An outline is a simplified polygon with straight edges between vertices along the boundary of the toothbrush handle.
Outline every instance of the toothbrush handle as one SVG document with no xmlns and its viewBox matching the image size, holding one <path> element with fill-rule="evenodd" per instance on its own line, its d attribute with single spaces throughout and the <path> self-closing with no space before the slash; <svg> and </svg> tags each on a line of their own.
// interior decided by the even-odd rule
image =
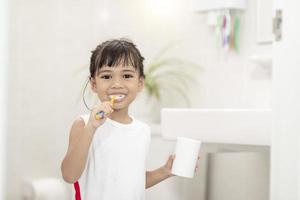
<svg viewBox="0 0 300 200">
<path fill-rule="evenodd" d="M 97 120 L 99 120 L 104 118 L 104 113 L 105 115 L 104 111 L 98 111 L 100 112 L 96 113 L 95 118 Z M 113 96 L 110 102 L 111 106 L 113 106 L 115 100 L 115 96 Z"/>
<path fill-rule="evenodd" d="M 96 113 L 95 118 L 97 120 L 103 119 L 104 117 L 104 113 L 105 115 L 104 111 L 98 111 L 100 112 Z"/>
</svg>

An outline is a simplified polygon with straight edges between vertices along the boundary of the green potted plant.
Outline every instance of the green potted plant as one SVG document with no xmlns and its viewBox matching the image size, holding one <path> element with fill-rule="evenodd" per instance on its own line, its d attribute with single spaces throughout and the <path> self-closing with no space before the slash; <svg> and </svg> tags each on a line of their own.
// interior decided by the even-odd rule
<svg viewBox="0 0 300 200">
<path fill-rule="evenodd" d="M 163 52 L 151 62 L 146 66 L 145 73 L 146 77 L 145 82 L 145 90 L 149 97 L 153 97 L 160 102 L 165 100 L 162 94 L 169 95 L 172 93 L 172 95 L 177 95 L 177 97 L 185 101 L 186 106 L 190 106 L 190 102 L 187 93 L 190 85 L 196 82 L 195 72 L 196 72 L 200 69 L 199 65 L 183 60 L 179 58 L 170 57 L 166 58 L 163 57 Z"/>
<path fill-rule="evenodd" d="M 151 114 L 147 117 L 153 118 L 149 120 L 156 123 L 160 121 L 160 107 L 168 107 L 181 106 L 190 107 L 190 101 L 188 91 L 191 85 L 197 83 L 196 76 L 197 72 L 201 69 L 199 65 L 179 58 L 165 55 L 168 50 L 174 45 L 172 44 L 162 49 L 145 67 L 145 75 L 146 75 L 144 91 L 147 97 L 147 103 Z"/>
</svg>

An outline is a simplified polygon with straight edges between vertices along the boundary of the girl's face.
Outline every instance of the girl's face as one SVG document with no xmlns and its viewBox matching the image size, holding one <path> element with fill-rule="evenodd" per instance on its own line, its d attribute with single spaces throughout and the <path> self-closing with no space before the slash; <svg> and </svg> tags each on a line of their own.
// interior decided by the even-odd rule
<svg viewBox="0 0 300 200">
<path fill-rule="evenodd" d="M 110 101 L 112 95 L 119 97 L 115 100 L 113 108 L 116 110 L 127 108 L 130 104 L 136 97 L 139 92 L 143 89 L 144 85 L 144 79 L 141 77 L 139 77 L 139 72 L 132 66 L 124 66 L 121 62 L 119 65 L 111 67 L 107 66 L 104 66 L 98 70 L 95 77 L 91 79 L 92 90 L 96 93 L 101 101 L 102 102 L 106 101 Z"/>
</svg>

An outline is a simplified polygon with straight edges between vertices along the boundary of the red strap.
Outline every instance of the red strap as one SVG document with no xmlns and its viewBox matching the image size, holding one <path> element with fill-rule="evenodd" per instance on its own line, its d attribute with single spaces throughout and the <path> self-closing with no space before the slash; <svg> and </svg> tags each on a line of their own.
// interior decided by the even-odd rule
<svg viewBox="0 0 300 200">
<path fill-rule="evenodd" d="M 78 181 L 74 183 L 75 193 L 75 200 L 81 200 L 80 187 Z"/>
</svg>

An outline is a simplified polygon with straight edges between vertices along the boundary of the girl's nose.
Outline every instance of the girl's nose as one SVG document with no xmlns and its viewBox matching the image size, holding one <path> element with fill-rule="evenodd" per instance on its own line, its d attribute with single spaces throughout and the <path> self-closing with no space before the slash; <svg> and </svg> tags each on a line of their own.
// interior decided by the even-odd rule
<svg viewBox="0 0 300 200">
<path fill-rule="evenodd" d="M 115 79 L 113 82 L 111 87 L 114 88 L 122 88 L 123 86 L 120 80 L 119 79 Z"/>
</svg>

